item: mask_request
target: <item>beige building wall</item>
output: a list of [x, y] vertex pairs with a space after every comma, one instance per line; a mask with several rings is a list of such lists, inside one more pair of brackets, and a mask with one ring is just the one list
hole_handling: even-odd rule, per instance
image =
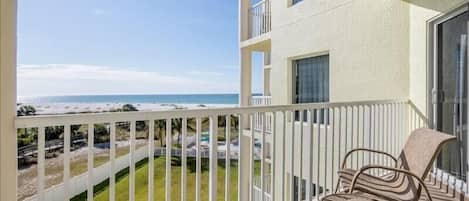
[[272, 62], [271, 85], [274, 104], [287, 104], [292, 102], [292, 60], [316, 55], [329, 54], [330, 58], [330, 101], [346, 101], [407, 98], [411, 99], [423, 113], [427, 115], [427, 79], [428, 41], [427, 26], [429, 21], [443, 13], [448, 11], [468, 1], [464, 0], [404, 0], [400, 1], [392, 0], [305, 0], [293, 6], [288, 4], [289, 0], [272, 1], [272, 23], [271, 40]]
[[291, 103], [292, 92], [292, 60], [315, 55], [330, 54], [330, 101], [344, 101], [407, 98], [409, 93], [409, 6], [407, 2], [392, 0], [305, 0], [288, 8], [286, 1], [272, 1], [272, 30], [271, 34], [272, 48], [272, 88], [273, 104], [286, 104]]

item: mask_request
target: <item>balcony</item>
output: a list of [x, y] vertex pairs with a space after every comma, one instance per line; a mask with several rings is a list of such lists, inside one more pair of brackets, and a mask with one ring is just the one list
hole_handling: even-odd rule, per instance
[[[273, 124], [272, 119], [273, 121], [272, 116], [271, 114], [267, 114], [263, 115], [260, 113], [255, 113], [253, 119], [254, 117], [254, 130], [257, 132], [271, 133]], [[253, 106], [268, 106], [272, 104], [272, 100], [271, 96], [253, 96], [251, 99], [250, 105]], [[265, 123], [262, 122], [265, 121]]]
[[272, 97], [270, 96], [254, 96], [251, 98], [250, 105], [253, 106], [267, 106], [272, 104]]
[[[308, 189], [313, 200], [334, 192], [340, 160], [348, 150], [358, 147], [376, 149], [397, 155], [410, 131], [427, 125], [425, 117], [418, 111], [410, 101], [402, 100], [394, 101], [376, 101], [269, 106], [269, 105], [239, 108], [184, 110], [149, 112], [110, 113], [23, 117], [18, 117], [15, 124], [18, 129], [28, 128], [37, 133], [37, 141], [31, 155], [37, 158], [35, 173], [29, 178], [34, 180], [35, 190], [24, 196], [20, 200], [64, 200], [79, 196], [86, 197], [90, 200], [101, 200], [100, 196], [109, 197], [109, 200], [135, 200], [136, 196], [156, 200], [190, 199], [203, 200], [258, 200], [284, 200], [296, 195], [298, 189]], [[357, 167], [371, 162], [389, 166], [392, 162], [376, 156], [358, 154], [352, 156], [350, 166]], [[71, 174], [72, 164], [76, 152], [84, 152], [86, 157], [84, 161], [86, 168], [81, 174]], [[51, 167], [46, 164], [54, 157], [59, 157], [63, 163], [59, 172], [59, 179], [50, 176]], [[257, 117], [262, 132], [270, 122], [271, 131], [262, 135], [253, 135]], [[62, 142], [57, 144], [59, 154], [51, 157], [51, 140], [58, 140]], [[51, 128], [61, 127], [61, 138], [50, 139]], [[77, 125], [81, 125], [81, 130], [86, 133], [81, 139], [76, 137]], [[104, 154], [106, 161], [94, 164], [102, 156], [96, 152], [103, 150], [109, 154]], [[110, 140], [107, 147], [94, 142], [103, 138]], [[304, 179], [296, 184], [290, 181], [291, 175]], [[157, 183], [157, 176], [165, 175], [164, 183]], [[438, 169], [434, 169], [432, 178], [443, 174]], [[104, 125], [104, 133], [97, 135], [99, 125]], [[123, 144], [127, 145], [128, 153], [120, 153]], [[126, 198], [121, 198], [122, 184], [126, 193]], [[156, 161], [163, 161], [164, 165], [155, 168]], [[86, 145], [77, 148], [77, 142], [86, 142]], [[27, 156], [21, 152], [18, 156], [18, 161]], [[122, 173], [124, 169], [125, 180], [129, 183], [122, 183]], [[164, 194], [155, 194], [155, 189], [163, 190]], [[127, 132], [129, 138], [122, 138], [122, 132]], [[139, 194], [143, 188], [146, 190], [144, 195]], [[265, 102], [269, 97], [259, 97]], [[102, 185], [108, 190], [102, 192]], [[205, 187], [203, 181], [208, 181]], [[146, 177], [141, 176], [142, 171]]]
[[249, 10], [249, 18], [248, 33], [249, 33], [248, 37], [250, 38], [254, 38], [262, 35], [271, 31], [271, 7], [270, 0], [262, 0], [252, 6]]

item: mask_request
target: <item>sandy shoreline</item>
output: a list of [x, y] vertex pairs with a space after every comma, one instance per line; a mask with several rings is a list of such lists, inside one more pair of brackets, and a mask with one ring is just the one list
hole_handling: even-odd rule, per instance
[[[109, 112], [109, 111], [121, 108], [126, 103], [24, 103], [18, 106], [25, 105], [30, 105], [35, 107], [37, 116], [38, 115], [67, 114], [68, 113], [83, 113], [90, 112], [88, 113], [103, 112]], [[179, 109], [192, 109], [213, 108], [236, 107], [236, 104], [183, 104], [161, 103], [131, 103], [140, 111], [157, 111]]]

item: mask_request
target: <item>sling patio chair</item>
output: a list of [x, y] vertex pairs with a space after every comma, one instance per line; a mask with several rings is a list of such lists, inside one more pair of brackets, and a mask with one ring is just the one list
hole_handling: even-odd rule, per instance
[[[342, 168], [338, 171], [339, 177], [335, 194], [324, 197], [322, 201], [357, 200], [391, 200], [414, 201], [419, 200], [423, 189], [425, 198], [431, 201], [432, 199], [428, 190], [423, 181], [426, 177], [443, 145], [457, 138], [451, 135], [446, 134], [430, 129], [422, 128], [413, 131], [409, 137], [397, 160], [392, 154], [368, 149], [354, 149], [348, 152], [345, 156], [342, 163]], [[362, 167], [358, 170], [346, 168], [346, 163], [347, 159], [352, 153], [361, 151], [379, 154], [391, 158], [394, 162], [395, 167], [390, 167], [370, 164]], [[379, 176], [369, 174], [369, 170], [379, 170], [383, 173]], [[339, 188], [341, 184], [343, 188]]]

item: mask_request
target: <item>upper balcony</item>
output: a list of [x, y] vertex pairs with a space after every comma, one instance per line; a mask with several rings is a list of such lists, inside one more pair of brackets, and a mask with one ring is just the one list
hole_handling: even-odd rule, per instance
[[249, 24], [248, 29], [249, 38], [254, 38], [262, 35], [271, 31], [271, 9], [270, 0], [262, 0], [252, 6], [249, 10]]
[[249, 5], [243, 8], [245, 9], [240, 11], [241, 19], [241, 42], [240, 46], [243, 48], [245, 47], [249, 47], [254, 50], [265, 51], [269, 50], [270, 42], [270, 33], [272, 25], [271, 16], [271, 0], [262, 0], [254, 4], [250, 4], [250, 1], [246, 0], [240, 0], [244, 3]]

